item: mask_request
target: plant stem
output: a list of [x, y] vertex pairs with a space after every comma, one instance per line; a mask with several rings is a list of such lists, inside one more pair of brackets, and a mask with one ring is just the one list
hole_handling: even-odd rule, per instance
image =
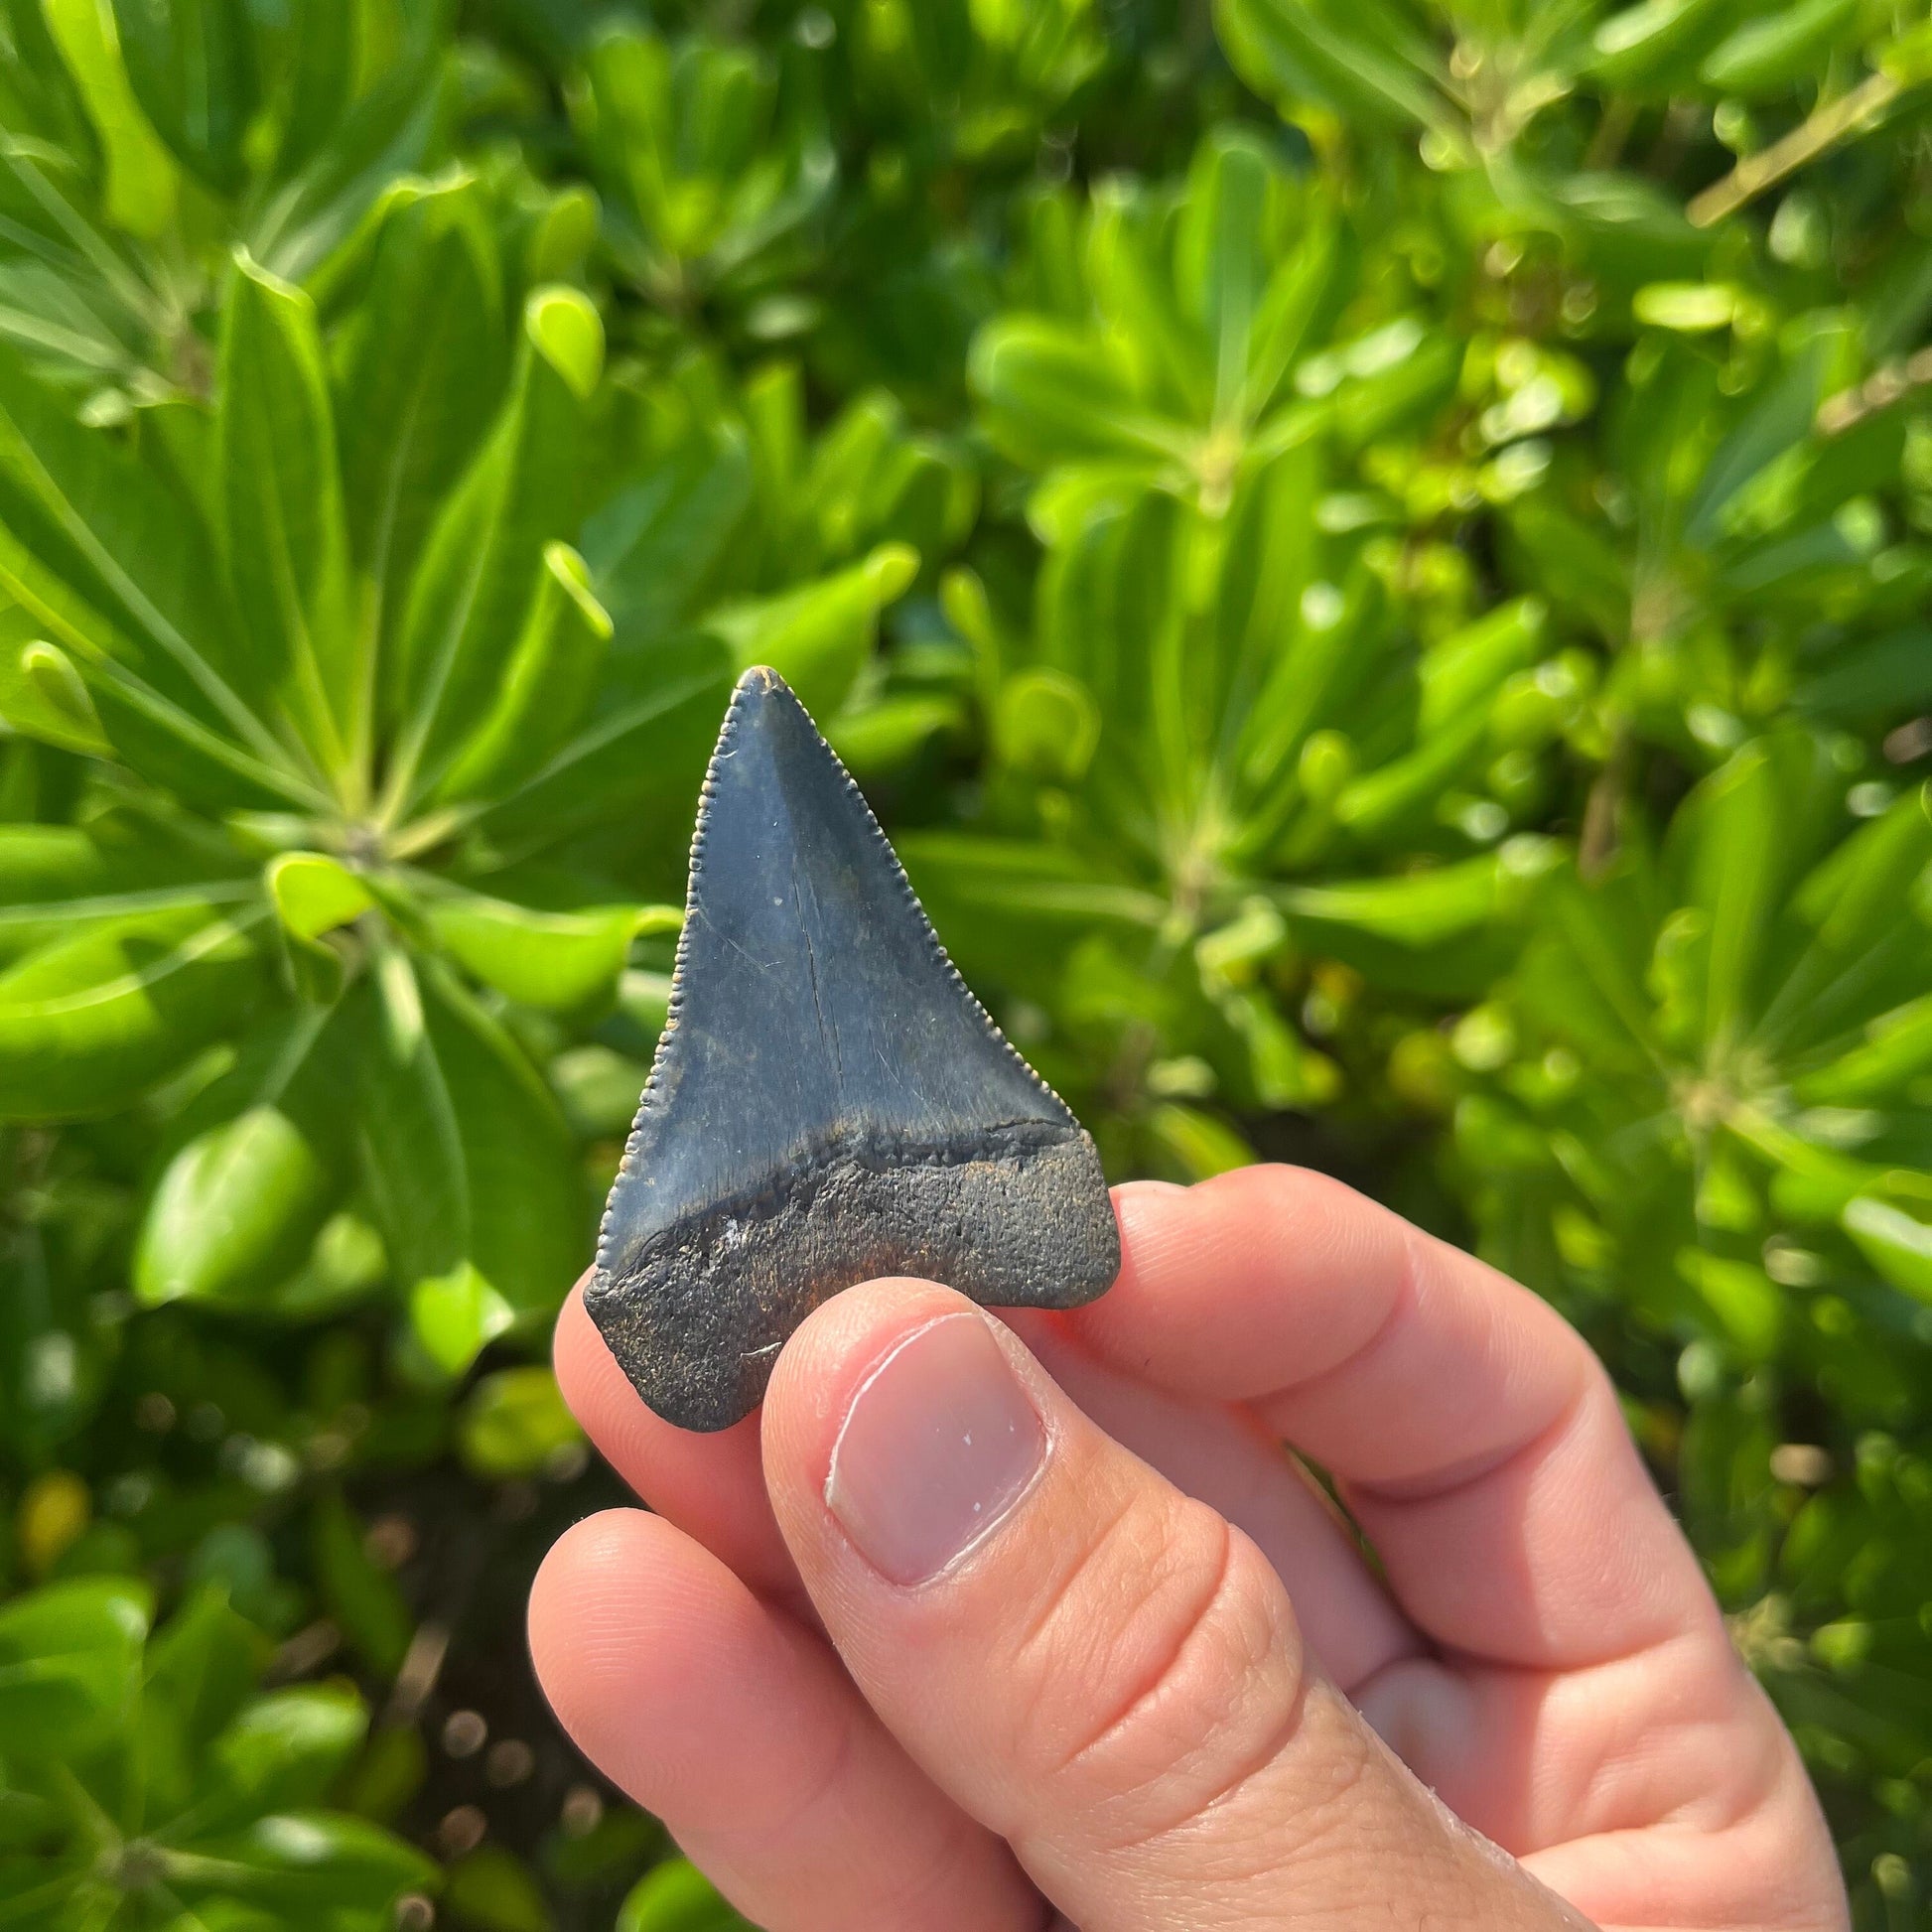
[[1817, 158], [1863, 122], [1877, 115], [1900, 95], [1904, 85], [1892, 75], [1881, 70], [1838, 99], [1817, 109], [1804, 123], [1768, 147], [1739, 161], [1730, 174], [1693, 198], [1686, 210], [1693, 225], [1708, 228], [1737, 210], [1751, 200]]

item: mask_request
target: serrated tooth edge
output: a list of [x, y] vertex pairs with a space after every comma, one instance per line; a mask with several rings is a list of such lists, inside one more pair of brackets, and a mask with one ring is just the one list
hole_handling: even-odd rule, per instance
[[1064, 1112], [1079, 1133], [1085, 1131], [1064, 1101], [1012, 1043], [957, 969], [912, 887], [901, 863], [858, 784], [783, 678], [763, 666], [743, 674], [731, 698], [701, 787], [690, 850], [684, 922], [675, 952], [666, 1019], [600, 1223], [595, 1263], [598, 1275], [607, 1277], [610, 1228], [618, 1184], [631, 1173], [639, 1134], [661, 1080], [662, 1069], [671, 1049], [682, 1006], [688, 945], [695, 911], [711, 801], [718, 787], [718, 769], [738, 732], [755, 673], [760, 670], [780, 696], [798, 709], [858, 806], [904, 898], [922, 926], [930, 954], [994, 1039], [1038, 1090]]

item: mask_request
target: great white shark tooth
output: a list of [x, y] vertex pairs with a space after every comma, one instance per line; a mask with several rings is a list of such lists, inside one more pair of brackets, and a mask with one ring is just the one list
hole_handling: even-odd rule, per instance
[[724, 1429], [758, 1406], [782, 1343], [812, 1310], [845, 1287], [882, 1275], [908, 1274], [943, 1282], [984, 1305], [1069, 1308], [1097, 1298], [1119, 1272], [1119, 1235], [1096, 1149], [1078, 1122], [1004, 1038], [953, 968], [862, 795], [780, 676], [758, 667], [739, 680], [704, 783], [667, 1023], [604, 1217], [587, 1307], [618, 1361], [654, 1411], [689, 1430]]

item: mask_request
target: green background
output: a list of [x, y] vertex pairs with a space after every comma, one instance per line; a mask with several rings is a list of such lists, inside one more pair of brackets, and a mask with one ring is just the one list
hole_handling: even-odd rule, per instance
[[877, 805], [963, 972], [1097, 1136], [1113, 1176], [1200, 1177], [1261, 1157], [1328, 1169], [1519, 1275], [1576, 1321], [1614, 1369], [1632, 1428], [1824, 1793], [1863, 1929], [1932, 1924], [1932, 32], [1922, 0], [831, 0], [613, 9], [577, 0], [0, 0], [0, 1927], [691, 1932], [734, 1922], [660, 1832], [573, 1757], [528, 1678], [521, 1594], [556, 1529], [617, 1495], [557, 1402], [543, 1341], [589, 1240], [663, 1016], [697, 779], [736, 672], [766, 661], [789, 677]]

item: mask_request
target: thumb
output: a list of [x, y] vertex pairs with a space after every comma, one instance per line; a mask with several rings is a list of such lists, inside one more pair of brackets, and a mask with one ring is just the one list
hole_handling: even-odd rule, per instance
[[862, 1692], [931, 1777], [967, 1811], [1008, 1839], [1039, 1889], [1083, 1932], [1379, 1923], [1528, 1932], [1586, 1923], [1439, 1805], [1387, 1750], [1306, 1652], [1283, 1584], [1250, 1540], [1106, 1437], [1071, 1404], [1012, 1333], [947, 1289], [890, 1280], [845, 1293], [817, 1311], [785, 1348], [768, 1390], [761, 1428], [766, 1477], [781, 1528], [830, 1636]]

